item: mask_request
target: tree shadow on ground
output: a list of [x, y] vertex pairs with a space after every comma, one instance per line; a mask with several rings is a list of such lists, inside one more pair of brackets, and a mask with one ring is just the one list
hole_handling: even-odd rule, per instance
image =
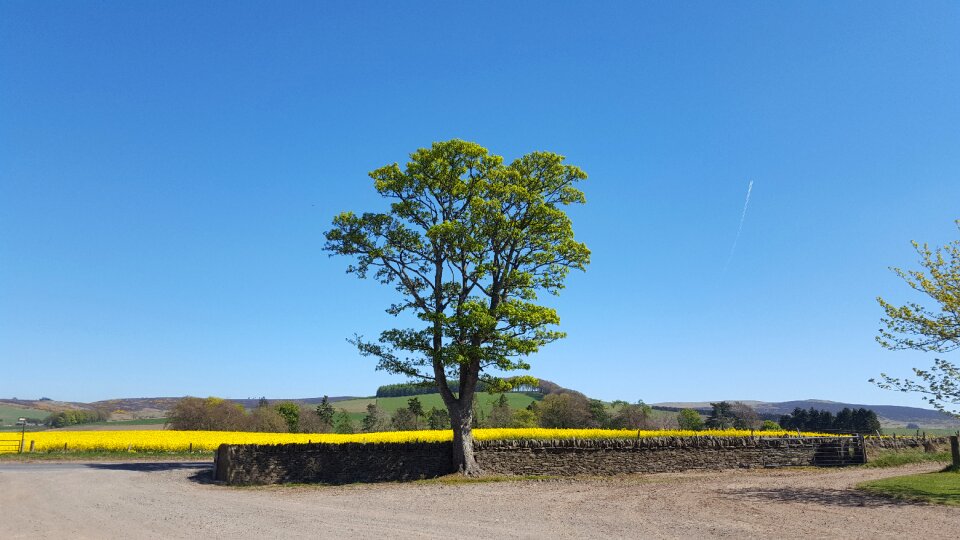
[[212, 469], [213, 464], [210, 462], [128, 462], [124, 463], [93, 463], [87, 464], [88, 467], [103, 470], [111, 470], [141, 472], [159, 472], [184, 469], [201, 469], [208, 470]]
[[179, 470], [194, 470], [197, 471], [187, 477], [192, 482], [203, 484], [212, 484], [216, 483], [213, 477], [213, 463], [209, 462], [130, 462], [126, 463], [93, 463], [86, 465], [92, 469], [143, 472], [152, 473]]
[[870, 494], [865, 492], [852, 489], [820, 489], [793, 487], [783, 487], [781, 488], [746, 488], [722, 491], [721, 496], [742, 501], [763, 502], [806, 503], [830, 506], [855, 507], [887, 507], [911, 505], [908, 502]]

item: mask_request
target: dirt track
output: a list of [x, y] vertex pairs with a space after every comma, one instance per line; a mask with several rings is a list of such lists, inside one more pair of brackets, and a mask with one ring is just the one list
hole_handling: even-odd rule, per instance
[[863, 480], [937, 469], [936, 464], [895, 469], [860, 469], [703, 472], [548, 481], [525, 481], [464, 484], [382, 484], [376, 485], [233, 488], [209, 484], [209, 464], [167, 463], [82, 464], [74, 463], [0, 464], [0, 492], [4, 537], [23, 538], [191, 538], [214, 537], [318, 538], [357, 537], [518, 537], [582, 538], [587, 537], [682, 538], [720, 537], [837, 538], [955, 538], [960, 526], [960, 508], [899, 503], [854, 492], [850, 487]]

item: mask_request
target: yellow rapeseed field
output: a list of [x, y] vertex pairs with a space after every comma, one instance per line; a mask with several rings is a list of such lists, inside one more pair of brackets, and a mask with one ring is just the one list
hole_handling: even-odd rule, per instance
[[[148, 431], [49, 431], [28, 433], [25, 445], [27, 451], [32, 440], [36, 452], [75, 451], [157, 452], [214, 451], [220, 444], [248, 444], [321, 443], [349, 443], [442, 442], [452, 440], [452, 431], [434, 430], [353, 434], [309, 434], [152, 430]], [[474, 429], [475, 438], [481, 440], [507, 440], [530, 439], [546, 440], [565, 439], [631, 439], [635, 438], [704, 436], [727, 437], [750, 436], [751, 431], [735, 430], [710, 430], [697, 432], [678, 430], [636, 431], [632, 430], [523, 428], [519, 429]], [[795, 436], [797, 432], [777, 431], [755, 432], [763, 437]], [[828, 434], [804, 433], [805, 436], [825, 436]]]

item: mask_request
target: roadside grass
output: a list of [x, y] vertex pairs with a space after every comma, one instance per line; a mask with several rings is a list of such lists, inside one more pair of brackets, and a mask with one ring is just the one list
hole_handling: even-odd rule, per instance
[[203, 461], [212, 460], [215, 453], [211, 451], [177, 452], [134, 452], [98, 451], [56, 451], [50, 452], [0, 453], [0, 462], [65, 461], [137, 461], [144, 460]]
[[98, 426], [109, 425], [152, 425], [163, 424], [167, 422], [168, 418], [150, 418], [146, 419], [137, 419], [113, 421], [106, 421], [89, 423], [84, 425]]
[[917, 463], [938, 462], [950, 462], [951, 458], [949, 451], [944, 451], [933, 453], [927, 453], [922, 449], [904, 449], [900, 450], [888, 449], [870, 449], [868, 452], [868, 462], [863, 466], [881, 468], [894, 467]]
[[550, 481], [562, 479], [558, 476], [546, 475], [499, 475], [491, 474], [472, 477], [458, 474], [451, 474], [434, 478], [415, 480], [413, 484], [432, 485], [453, 485], [476, 484], [506, 482], [527, 481]]
[[883, 427], [881, 432], [885, 435], [893, 435], [910, 437], [914, 437], [920, 434], [925, 434], [929, 437], [935, 437], [955, 435], [957, 434], [957, 428], [923, 428], [917, 429]]
[[923, 502], [955, 506], [960, 506], [960, 473], [948, 467], [946, 471], [894, 477], [857, 484], [857, 488], [872, 494], [908, 501]]

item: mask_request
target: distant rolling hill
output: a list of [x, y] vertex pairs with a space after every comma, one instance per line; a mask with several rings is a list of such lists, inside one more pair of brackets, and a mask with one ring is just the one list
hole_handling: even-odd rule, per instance
[[[835, 414], [844, 408], [865, 408], [875, 411], [884, 427], [901, 427], [912, 422], [924, 428], [955, 428], [960, 427], [960, 419], [936, 410], [902, 406], [854, 404], [823, 400], [810, 399], [803, 400], [780, 402], [768, 402], [739, 400], [749, 405], [760, 414], [783, 415], [791, 413], [795, 408], [827, 410]], [[710, 402], [666, 402], [653, 405], [658, 407], [681, 408], [690, 408], [706, 411], [711, 409]], [[725, 400], [729, 402], [736, 400]]]
[[[766, 415], [782, 415], [791, 413], [795, 408], [828, 410], [835, 413], [846, 407], [854, 409], [863, 407], [875, 411], [884, 427], [902, 427], [912, 423], [924, 428], [960, 429], [960, 419], [935, 410], [904, 406], [855, 404], [813, 399], [795, 401], [771, 402], [740, 400], [754, 408], [758, 413]], [[180, 397], [144, 397], [111, 399], [89, 403], [67, 402], [51, 400], [12, 400], [0, 399], [0, 405], [9, 408], [0, 418], [6, 420], [5, 416], [39, 416], [68, 409], [98, 409], [111, 413], [111, 420], [151, 419], [164, 418]], [[353, 416], [362, 417], [367, 404], [376, 401], [386, 412], [391, 413], [397, 408], [406, 406], [409, 397], [384, 398], [341, 396], [327, 398], [337, 408], [344, 408]], [[690, 408], [709, 413], [710, 401], [695, 402], [667, 402], [652, 404], [658, 408], [671, 409]], [[541, 393], [508, 393], [511, 406], [515, 408], [525, 407], [532, 401], [542, 399]], [[425, 394], [418, 397], [426, 410], [434, 406], [443, 407], [439, 394]], [[292, 401], [307, 405], [315, 405], [321, 402], [321, 397], [268, 399], [273, 404], [285, 401]], [[478, 397], [478, 404], [481, 410], [489, 408], [498, 396], [480, 393]], [[258, 407], [259, 398], [231, 399], [249, 410]]]

